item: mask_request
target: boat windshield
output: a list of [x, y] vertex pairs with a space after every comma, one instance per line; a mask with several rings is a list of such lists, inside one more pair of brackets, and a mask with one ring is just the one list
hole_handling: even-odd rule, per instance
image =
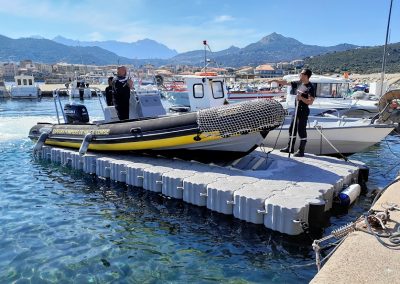
[[313, 84], [316, 89], [316, 95], [317, 97], [330, 98], [344, 98], [348, 96], [349, 92], [349, 84], [347, 83], [321, 83], [317, 84]]
[[213, 97], [217, 99], [219, 98], [223, 98], [224, 96], [223, 82], [219, 81], [213, 81], [212, 84]]
[[175, 92], [169, 91], [171, 92], [166, 92], [164, 95], [166, 100], [171, 104], [174, 105], [185, 106], [190, 107], [190, 104], [188, 92]]

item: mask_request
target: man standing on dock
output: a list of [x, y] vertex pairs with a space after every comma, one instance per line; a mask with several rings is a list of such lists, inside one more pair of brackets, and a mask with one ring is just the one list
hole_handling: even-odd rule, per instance
[[124, 120], [129, 119], [129, 111], [130, 91], [133, 87], [133, 82], [130, 77], [127, 76], [127, 68], [124, 66], [118, 66], [117, 69], [117, 76], [115, 76], [112, 82], [113, 90], [113, 102], [118, 116], [120, 120]]
[[294, 153], [294, 147], [296, 139], [297, 134], [297, 130], [300, 138], [300, 143], [298, 151], [293, 155], [296, 157], [303, 157], [307, 140], [307, 134], [306, 130], [308, 117], [310, 112], [309, 105], [312, 105], [315, 97], [315, 93], [314, 86], [310, 83], [309, 79], [313, 72], [309, 69], [303, 69], [300, 74], [300, 81], [302, 84], [298, 87], [297, 91], [296, 104], [296, 110], [290, 125], [289, 130], [289, 142], [287, 147], [280, 150], [281, 152], [290, 153]]

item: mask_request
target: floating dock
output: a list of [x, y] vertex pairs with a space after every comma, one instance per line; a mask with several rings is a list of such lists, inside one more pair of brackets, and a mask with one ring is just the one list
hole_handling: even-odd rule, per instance
[[205, 164], [193, 161], [123, 154], [109, 154], [89, 152], [83, 156], [79, 155], [78, 151], [55, 147], [43, 146], [37, 154], [39, 158], [51, 161], [107, 179], [159, 193], [172, 198], [181, 199], [185, 202], [199, 206], [205, 206], [209, 209], [223, 214], [232, 215], [236, 218], [256, 224], [262, 224], [269, 229], [290, 235], [297, 235], [303, 233], [306, 226], [318, 226], [322, 216], [332, 208], [333, 200], [346, 185], [357, 183], [365, 176], [365, 167], [362, 163], [354, 161], [348, 162], [330, 157], [322, 157], [307, 154], [301, 158], [288, 158], [286, 154], [275, 151], [268, 154], [259, 149], [244, 157], [233, 162], [222, 164]]

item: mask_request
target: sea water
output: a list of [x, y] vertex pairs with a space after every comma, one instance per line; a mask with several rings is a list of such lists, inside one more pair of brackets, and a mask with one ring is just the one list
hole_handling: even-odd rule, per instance
[[[211, 283], [308, 283], [316, 273], [314, 254], [309, 236], [292, 237], [273, 232], [260, 225], [254, 225], [217, 213], [151, 192], [102, 179], [43, 161], [35, 160], [32, 155], [33, 144], [27, 137], [30, 127], [39, 122], [57, 122], [53, 99], [44, 98], [40, 100], [0, 100], [0, 283]], [[365, 162], [370, 168], [369, 191], [358, 199], [346, 214], [336, 214], [329, 219], [331, 223], [325, 230], [324, 235], [342, 225], [354, 220], [368, 209], [372, 200], [371, 191], [389, 183], [399, 171], [399, 135], [389, 135], [387, 139], [352, 158]], [[91, 118], [101, 118], [101, 111], [97, 99], [85, 100]]]

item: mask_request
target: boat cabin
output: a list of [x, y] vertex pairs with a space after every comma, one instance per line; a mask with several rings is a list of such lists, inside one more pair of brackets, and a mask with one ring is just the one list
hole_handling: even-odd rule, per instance
[[[314, 87], [316, 94], [315, 94], [317, 98], [346, 98], [351, 93], [350, 88], [350, 80], [342, 78], [336, 77], [332, 77], [316, 75], [312, 75], [310, 78], [310, 82], [314, 85]], [[296, 95], [297, 87], [301, 84], [298, 75], [287, 75], [282, 78], [287, 81], [290, 85], [287, 90], [287, 95]]]
[[190, 111], [199, 111], [197, 110], [213, 107], [220, 106], [227, 103], [227, 93], [228, 93], [224, 76], [218, 76], [217, 73], [211, 72], [199, 72], [194, 75], [190, 75], [182, 76], [186, 83], [190, 105]]
[[[340, 116], [345, 115], [349, 117], [373, 117], [378, 112], [377, 101], [372, 99], [364, 99], [354, 96], [351, 91], [350, 86], [350, 80], [339, 77], [332, 77], [316, 75], [312, 75], [309, 80], [314, 86], [316, 96], [314, 102], [310, 107], [311, 115], [319, 115], [328, 112], [334, 113], [334, 115]], [[283, 77], [290, 85], [287, 90], [286, 101], [283, 105], [287, 110], [294, 109], [295, 105], [297, 87], [301, 84], [298, 75], [288, 75]]]
[[[194, 112], [203, 109], [220, 106], [227, 103], [227, 89], [224, 77], [220, 76], [212, 72], [201, 72], [194, 75], [187, 75], [182, 77], [186, 83], [190, 105], [190, 107], [181, 106], [180, 110], [174, 109], [178, 112], [185, 112], [190, 111]], [[137, 119], [145, 117], [155, 117], [165, 115], [166, 113], [161, 101], [160, 93], [158, 90], [141, 88], [142, 89], [136, 89], [130, 99], [129, 118], [132, 119]], [[109, 106], [105, 108], [105, 121], [117, 121], [118, 119], [114, 106]]]
[[14, 77], [16, 86], [22, 87], [23, 86], [34, 86], [34, 77], [31, 75], [18, 75]]
[[29, 98], [27, 99], [37, 98], [41, 96], [41, 92], [40, 89], [36, 83], [35, 85], [34, 77], [31, 75], [16, 75], [15, 77], [14, 75], [15, 83], [15, 84], [11, 86], [10, 91], [10, 97], [13, 98]]

